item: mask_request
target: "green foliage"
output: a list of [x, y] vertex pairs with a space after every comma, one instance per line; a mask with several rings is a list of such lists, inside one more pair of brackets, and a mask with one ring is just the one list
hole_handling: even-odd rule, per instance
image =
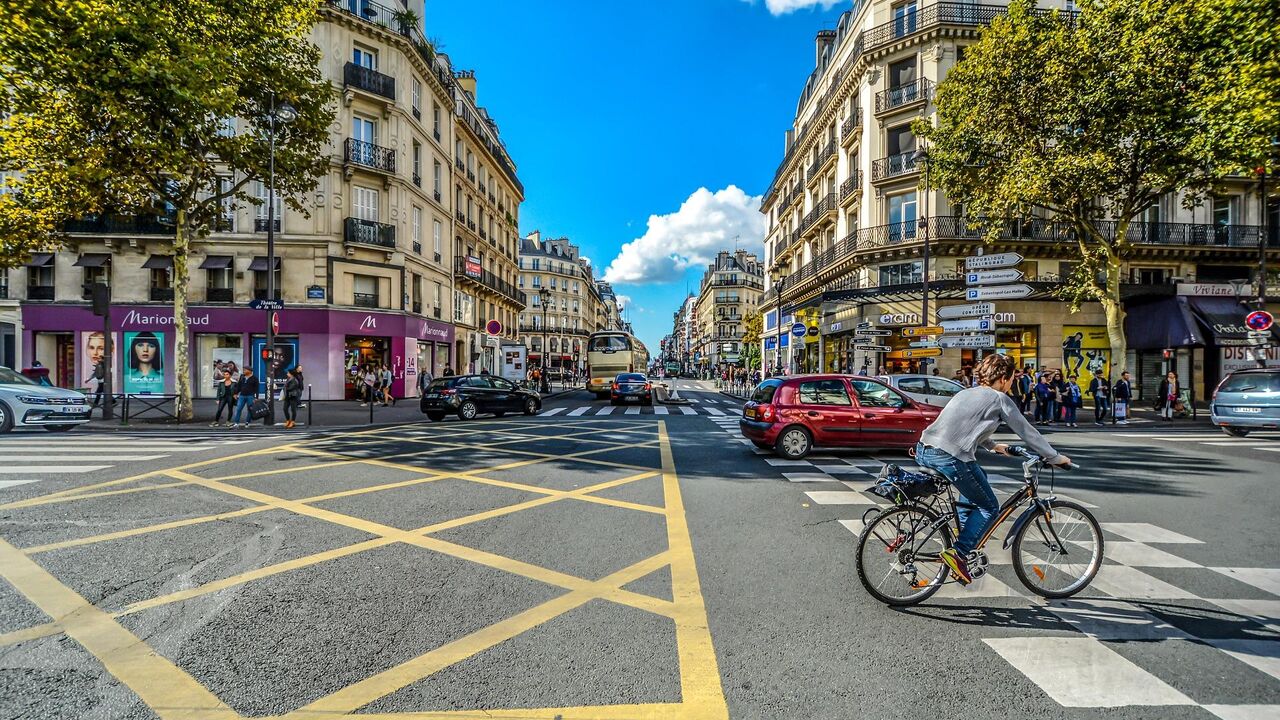
[[763, 316], [758, 312], [749, 312], [744, 316], [742, 341], [743, 345], [743, 355], [746, 360], [745, 366], [749, 369], [753, 369], [759, 366], [760, 347], [763, 322]]

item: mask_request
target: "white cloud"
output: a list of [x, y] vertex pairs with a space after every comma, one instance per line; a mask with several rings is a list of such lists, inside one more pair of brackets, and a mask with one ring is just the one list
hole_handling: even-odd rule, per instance
[[[819, 6], [824, 9], [828, 9], [838, 4], [840, 4], [841, 0], [765, 0], [765, 6], [772, 15], [777, 16], [787, 14], [798, 10], [811, 8]], [[755, 0], [745, 0], [753, 4]]]
[[616, 283], [645, 284], [677, 281], [688, 267], [705, 265], [710, 262], [718, 251], [742, 248], [759, 253], [763, 250], [764, 218], [759, 211], [761, 197], [749, 195], [734, 185], [714, 193], [701, 187], [687, 198], [675, 213], [649, 216], [645, 235], [623, 245], [604, 273], [604, 280]]
[[630, 296], [623, 294], [616, 294], [616, 298], [619, 306], [622, 307], [630, 307], [632, 303], [632, 299]]

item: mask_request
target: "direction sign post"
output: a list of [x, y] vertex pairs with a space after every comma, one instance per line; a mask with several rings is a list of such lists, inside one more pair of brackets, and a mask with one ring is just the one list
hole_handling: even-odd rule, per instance
[[866, 337], [864, 338], [877, 337], [887, 337], [892, 335], [892, 331], [884, 329], [860, 329], [855, 332], [855, 339]]
[[902, 356], [907, 359], [916, 358], [938, 357], [942, 354], [941, 348], [925, 348], [923, 349], [909, 349], [902, 351]]
[[973, 332], [985, 332], [993, 330], [995, 325], [994, 320], [987, 318], [981, 318], [979, 319], [967, 319], [942, 321], [940, 324], [944, 333], [950, 334], [954, 333]]
[[995, 314], [995, 307], [994, 303], [988, 303], [984, 302], [965, 305], [956, 305], [939, 308], [937, 312], [938, 319], [957, 319], [961, 318], [991, 316]]
[[929, 339], [931, 340], [916, 341], [909, 343], [909, 347], [914, 348], [935, 348], [939, 346], [938, 340], [934, 339]]
[[938, 335], [945, 333], [944, 327], [939, 326], [919, 326], [915, 327], [904, 327], [901, 334], [905, 337], [918, 337]]
[[969, 288], [966, 292], [966, 300], [1013, 299], [1026, 297], [1032, 294], [1033, 290], [1029, 285], [1023, 284], [1011, 285], [983, 286]]
[[944, 336], [939, 339], [938, 343], [941, 348], [961, 348], [978, 349], [995, 347], [995, 334], [978, 334], [976, 335]]
[[880, 345], [860, 345], [855, 345], [855, 350], [861, 350], [869, 352], [880, 353], [890, 352], [892, 349], [888, 346]]
[[1007, 252], [987, 255], [972, 256], [966, 257], [966, 271], [1006, 268], [1018, 265], [1024, 258], [1019, 253]]
[[1023, 272], [1015, 268], [980, 271], [971, 271], [966, 274], [966, 285], [992, 285], [1017, 282], [1023, 279]]

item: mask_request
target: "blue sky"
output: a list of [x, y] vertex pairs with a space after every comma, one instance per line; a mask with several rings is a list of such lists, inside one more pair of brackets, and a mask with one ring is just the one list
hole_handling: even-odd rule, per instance
[[[800, 87], [813, 66], [813, 37], [819, 29], [832, 27], [849, 2], [823, 3], [816, 0], [651, 0], [630, 3], [606, 0], [426, 0], [425, 34], [439, 40], [457, 68], [477, 71], [478, 99], [495, 117], [527, 191], [519, 228], [522, 234], [538, 229], [551, 236], [569, 236], [593, 262], [597, 277], [610, 276], [620, 294], [630, 297], [629, 317], [643, 341], [654, 351], [687, 287], [695, 288], [706, 264], [699, 261], [734, 243], [759, 251], [764, 218], [755, 210], [782, 154], [782, 137], [792, 118]], [[621, 247], [636, 240], [620, 259]]]

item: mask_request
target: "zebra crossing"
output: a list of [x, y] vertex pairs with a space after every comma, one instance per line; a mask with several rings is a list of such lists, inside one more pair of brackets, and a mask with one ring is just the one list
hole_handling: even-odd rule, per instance
[[714, 418], [727, 418], [733, 421], [735, 430], [737, 426], [737, 417], [740, 413], [741, 401], [730, 398], [686, 395], [690, 405], [623, 405], [617, 406], [597, 403], [588, 405], [564, 406], [544, 408], [538, 416], [552, 416], [561, 415], [565, 417], [604, 416], [662, 416], [675, 417], [696, 415]]
[[177, 455], [203, 451], [214, 447], [237, 445], [256, 441], [268, 436], [261, 434], [240, 436], [224, 434], [165, 434], [148, 432], [136, 434], [74, 433], [57, 435], [25, 433], [13, 433], [0, 440], [0, 489], [36, 482], [54, 475], [77, 475], [107, 470], [121, 463], [154, 461]]
[[1140, 433], [1113, 433], [1117, 437], [1142, 440], [1159, 443], [1189, 443], [1212, 447], [1222, 447], [1280, 454], [1280, 431], [1252, 431], [1245, 437], [1234, 437], [1215, 430], [1200, 432]]

